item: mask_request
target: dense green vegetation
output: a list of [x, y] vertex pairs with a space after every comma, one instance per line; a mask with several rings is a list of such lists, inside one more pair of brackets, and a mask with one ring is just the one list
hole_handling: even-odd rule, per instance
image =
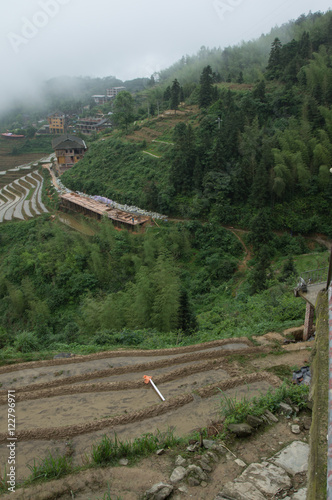
[[[252, 277], [259, 262], [257, 257], [252, 262], [252, 270], [237, 272], [238, 263], [243, 259], [243, 247], [235, 236], [215, 222], [202, 224], [198, 222], [164, 223], [149, 229], [142, 235], [115, 230], [108, 220], [93, 224], [96, 235], [87, 236], [60, 225], [46, 216], [22, 223], [8, 223], [0, 227], [0, 336], [1, 356], [3, 360], [41, 350], [59, 350], [70, 349], [76, 352], [92, 352], [110, 346], [122, 345], [155, 348], [203, 341], [222, 337], [243, 336], [251, 337], [273, 329], [278, 330], [298, 324], [303, 320], [305, 304], [293, 296], [292, 287], [296, 281], [294, 263], [289, 267], [289, 256], [309, 251], [305, 240], [288, 235], [272, 237], [268, 248], [275, 262], [273, 267], [269, 264], [263, 289], [257, 294]], [[316, 261], [326, 265], [327, 251], [314, 254]]]
[[167, 187], [167, 180], [163, 166], [154, 158], [143, 153], [144, 145], [131, 143], [114, 138], [103, 141], [98, 141], [92, 144], [84, 158], [80, 163], [80, 168], [64, 174], [62, 178], [65, 185], [74, 190], [87, 192], [94, 195], [99, 194], [115, 200], [120, 203], [131, 203], [146, 209], [153, 209], [162, 208], [156, 197], [156, 182], [160, 187], [163, 183], [166, 191]]
[[[311, 14], [270, 33], [268, 51], [265, 38], [222, 51], [202, 49], [198, 55], [161, 73], [159, 82], [149, 81], [145, 89], [132, 97], [127, 91], [116, 98], [114, 119], [120, 129], [91, 139], [88, 152], [61, 180], [70, 188], [183, 218], [182, 222], [163, 222], [140, 235], [116, 231], [107, 220], [93, 224], [93, 236], [79, 234], [44, 216], [32, 221], [0, 225], [0, 343], [2, 360], [40, 350], [66, 350], [90, 352], [110, 346], [164, 347], [225, 337], [254, 335], [295, 325], [303, 321], [304, 304], [292, 295], [296, 274], [306, 268], [299, 255], [312, 253], [313, 268], [327, 265], [327, 254], [301, 236], [320, 231], [331, 238], [332, 177], [330, 173], [332, 153], [332, 116], [330, 108], [332, 96], [332, 14]], [[239, 239], [221, 225], [230, 225], [248, 229]], [[244, 258], [244, 243], [253, 253], [248, 264], [240, 265]], [[24, 147], [45, 147], [41, 137], [38, 144], [31, 139]], [[170, 108], [174, 114], [152, 117], [158, 112]], [[49, 206], [56, 207], [55, 193]], [[139, 116], [143, 122], [131, 122]]]
[[[53, 149], [52, 149], [50, 136], [37, 136], [33, 138], [27, 138], [17, 143], [17, 140], [15, 145], [12, 149], [11, 153], [13, 156], [20, 155], [27, 153], [36, 153], [47, 154], [53, 153]], [[21, 132], [24, 133], [24, 131]]]
[[91, 458], [94, 466], [103, 466], [112, 465], [114, 466], [118, 464], [119, 459], [126, 458], [132, 462], [138, 459], [151, 454], [159, 449], [166, 448], [166, 449], [173, 448], [183, 443], [183, 440], [174, 436], [172, 431], [170, 430], [164, 432], [158, 431], [154, 434], [149, 433], [142, 436], [131, 441], [121, 441], [116, 434], [111, 439], [109, 436], [105, 435], [99, 443], [92, 446]]

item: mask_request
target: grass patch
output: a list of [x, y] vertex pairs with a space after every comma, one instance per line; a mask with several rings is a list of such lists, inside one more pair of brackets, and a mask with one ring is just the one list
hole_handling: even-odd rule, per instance
[[283, 379], [287, 378], [292, 377], [293, 371], [292, 367], [290, 367], [287, 365], [282, 364], [282, 365], [273, 366], [269, 368], [266, 369], [266, 371], [272, 373], [276, 375], [280, 378]]
[[321, 252], [316, 252], [308, 254], [299, 255], [294, 257], [294, 262], [298, 275], [302, 275], [300, 274], [307, 271], [328, 267], [329, 251], [323, 251]]
[[267, 393], [251, 399], [244, 397], [240, 399], [227, 397], [225, 393], [221, 402], [220, 410], [220, 414], [224, 421], [224, 433], [226, 434], [229, 425], [241, 423], [245, 422], [248, 415], [260, 417], [268, 410], [275, 413], [279, 408], [281, 401], [288, 401], [302, 409], [306, 408], [309, 391], [309, 387], [305, 385], [290, 385], [285, 382], [278, 388], [273, 390], [269, 389]]
[[93, 445], [91, 454], [92, 462], [96, 465], [104, 466], [109, 465], [116, 465], [121, 458], [125, 458], [132, 461], [141, 457], [147, 456], [161, 448], [170, 448], [176, 446], [181, 442], [181, 438], [175, 438], [171, 429], [162, 434], [159, 430], [156, 434], [147, 433], [131, 441], [120, 441], [115, 433], [114, 439], [105, 435], [100, 443], [96, 445]]
[[34, 194], [36, 190], [36, 187], [30, 189], [28, 194], [26, 198], [24, 199], [27, 201], [29, 201], [32, 197]]
[[35, 459], [33, 465], [27, 465], [31, 472], [31, 474], [26, 483], [32, 483], [38, 481], [47, 481], [53, 479], [57, 479], [68, 474], [73, 472], [72, 459], [64, 455], [64, 456], [53, 457], [49, 451], [49, 455], [43, 459], [36, 463]]

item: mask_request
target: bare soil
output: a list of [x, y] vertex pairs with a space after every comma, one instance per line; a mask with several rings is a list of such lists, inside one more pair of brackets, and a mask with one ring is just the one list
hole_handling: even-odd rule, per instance
[[[0, 367], [2, 388], [0, 394], [0, 470], [3, 471], [8, 458], [7, 441], [7, 390], [16, 389], [16, 431], [17, 443], [16, 454], [17, 478], [20, 482], [29, 475], [28, 466], [51, 451], [53, 455], [67, 453], [69, 441], [74, 464], [82, 465], [91, 451], [92, 444], [100, 441], [103, 435], [117, 436], [123, 440], [136, 438], [144, 433], [174, 429], [176, 435], [184, 436], [218, 421], [221, 391], [229, 397], [252, 397], [280, 384], [281, 380], [269, 370], [274, 366], [302, 366], [308, 361], [310, 344], [305, 345], [305, 349], [273, 354], [278, 337], [267, 333], [261, 346], [254, 346], [246, 339], [228, 339], [192, 346], [156, 351], [116, 351]], [[11, 498], [34, 499], [68, 498], [89, 499], [102, 498], [107, 489], [107, 482], [111, 484], [112, 495], [119, 495], [124, 500], [136, 499], [153, 484], [168, 479], [173, 460], [169, 451], [166, 456], [148, 459], [135, 467], [85, 471], [41, 486], [18, 491]], [[276, 440], [267, 433], [259, 437], [259, 443], [240, 449], [237, 442], [231, 444], [233, 453], [248, 463], [281, 447], [280, 442], [293, 437], [286, 421], [281, 432], [275, 430]], [[239, 474], [239, 467], [231, 460], [224, 459], [211, 475], [211, 481], [205, 490], [196, 487], [193, 498], [211, 498], [219, 491], [221, 478]], [[143, 382], [144, 374], [151, 375], [166, 400], [162, 402], [152, 386]]]
[[197, 106], [184, 106], [182, 110], [166, 110], [157, 117], [147, 119], [149, 123], [146, 127], [143, 120], [140, 124], [140, 128], [126, 137], [128, 140], [141, 141], [145, 141], [149, 143], [160, 138], [164, 133], [176, 125], [179, 121], [183, 122], [187, 122], [192, 119], [193, 115], [197, 114], [199, 110]]

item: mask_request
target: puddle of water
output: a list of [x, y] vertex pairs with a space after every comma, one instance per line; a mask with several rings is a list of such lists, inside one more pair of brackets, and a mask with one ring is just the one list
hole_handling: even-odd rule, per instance
[[226, 344], [223, 346], [221, 347], [225, 350], [233, 350], [248, 349], [249, 346], [246, 344], [239, 343], [236, 343], [232, 344]]

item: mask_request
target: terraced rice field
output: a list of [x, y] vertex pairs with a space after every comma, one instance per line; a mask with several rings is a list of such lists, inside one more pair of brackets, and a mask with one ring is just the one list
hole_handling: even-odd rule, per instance
[[41, 195], [42, 191], [43, 179], [40, 174], [36, 171], [36, 165], [23, 165], [0, 173], [0, 222], [10, 221], [14, 219], [19, 220], [25, 220], [39, 215], [48, 211], [42, 201]]
[[[121, 439], [131, 439], [144, 433], [158, 430], [163, 431], [170, 427], [176, 429], [176, 434], [185, 435], [218, 419], [218, 404], [221, 396], [220, 389], [229, 396], [240, 395], [256, 395], [280, 383], [280, 379], [265, 371], [246, 373], [235, 372], [227, 359], [233, 355], [256, 355], [265, 351], [265, 347], [255, 347], [246, 339], [221, 340], [199, 345], [154, 351], [118, 351], [14, 365], [0, 368], [2, 386], [0, 393], [0, 443], [5, 444], [7, 440], [7, 425], [5, 408], [8, 389], [16, 389], [17, 419], [16, 435], [19, 443], [18, 463], [18, 475], [20, 479], [27, 476], [27, 464], [33, 463], [33, 459], [44, 456], [49, 448], [64, 453], [67, 440], [72, 441], [75, 450], [74, 461], [79, 464], [83, 455], [89, 452], [91, 445], [105, 433], [113, 435], [115, 431]], [[145, 385], [142, 377], [147, 374], [151, 376], [166, 400], [161, 400], [150, 384]], [[0, 470], [6, 457], [6, 446], [0, 446]]]

